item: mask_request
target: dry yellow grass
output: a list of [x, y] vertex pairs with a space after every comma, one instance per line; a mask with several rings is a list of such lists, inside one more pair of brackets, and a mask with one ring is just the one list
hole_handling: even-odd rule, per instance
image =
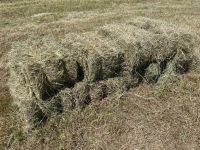
[[[128, 0], [124, 1], [116, 0], [111, 1], [107, 0], [81, 1], [64, 1], [60, 0], [44, 1], [13, 1], [1, 0], [0, 3], [0, 97], [0, 122], [0, 149], [63, 149], [163, 149], [199, 149], [199, 139], [200, 135], [199, 126], [199, 101], [200, 97], [199, 92], [200, 86], [199, 76], [194, 73], [181, 77], [180, 82], [172, 84], [166, 85], [164, 90], [158, 91], [151, 86], [143, 85], [127, 94], [117, 96], [96, 104], [92, 105], [82, 112], [75, 112], [68, 118], [52, 119], [45, 129], [37, 130], [30, 136], [22, 133], [19, 122], [16, 124], [16, 109], [11, 104], [12, 101], [7, 88], [6, 84], [9, 74], [6, 66], [7, 60], [7, 53], [11, 47], [11, 43], [15, 41], [24, 40], [28, 37], [34, 35], [42, 36], [50, 33], [61, 39], [66, 33], [75, 32], [92, 31], [95, 27], [114, 22], [120, 22], [125, 19], [137, 16], [143, 16], [167, 21], [190, 29], [200, 36], [200, 2], [197, 0], [153, 0], [146, 2], [143, 0]], [[196, 53], [200, 55], [198, 49]], [[58, 125], [54, 123], [59, 121]], [[58, 126], [63, 128], [56, 128]]]

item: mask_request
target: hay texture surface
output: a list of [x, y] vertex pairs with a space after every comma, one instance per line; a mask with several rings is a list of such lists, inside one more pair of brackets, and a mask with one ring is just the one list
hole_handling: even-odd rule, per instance
[[9, 65], [11, 74], [9, 84], [11, 92], [15, 100], [15, 103], [19, 106], [22, 118], [26, 121], [26, 125], [33, 127], [45, 122], [48, 117], [53, 113], [58, 113], [69, 112], [76, 108], [84, 108], [93, 101], [97, 100], [99, 101], [110, 95], [126, 91], [131, 88], [135, 87], [144, 80], [148, 83], [155, 83], [160, 80], [165, 76], [176, 75], [185, 73], [191, 70], [192, 63], [196, 59], [194, 55], [196, 39], [195, 35], [186, 30], [177, 28], [176, 26], [161, 21], [144, 18], [135, 18], [124, 23], [110, 24], [102, 27], [93, 32], [88, 32], [77, 34], [68, 34], [60, 41], [56, 39], [51, 35], [45, 36], [41, 38], [34, 37], [22, 42], [14, 43], [11, 51], [9, 54]]

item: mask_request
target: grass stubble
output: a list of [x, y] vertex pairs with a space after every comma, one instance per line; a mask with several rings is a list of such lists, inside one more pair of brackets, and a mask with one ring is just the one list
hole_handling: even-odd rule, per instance
[[137, 16], [143, 16], [157, 19], [161, 19], [190, 29], [198, 35], [200, 35], [200, 27], [199, 2], [194, 0], [188, 1], [162, 1], [153, 0], [149, 2], [139, 1], [86, 1], [14, 1], [10, 1], [1, 1], [0, 6], [0, 60], [1, 64], [0, 69], [1, 74], [0, 105], [0, 117], [1, 121], [0, 136], [1, 149], [56, 149], [131, 149], [135, 148], [140, 149], [144, 148], [147, 149], [198, 149], [200, 132], [198, 127], [199, 125], [199, 99], [200, 79], [198, 73], [193, 72], [177, 77], [178, 82], [169, 83], [158, 89], [149, 85], [143, 84], [127, 93], [117, 94], [104, 100], [100, 103], [94, 103], [82, 111], [78, 110], [72, 113], [67, 117], [57, 116], [50, 119], [45, 127], [37, 130], [32, 133], [23, 133], [15, 106], [12, 106], [12, 99], [10, 95], [6, 84], [9, 74], [7, 66], [7, 54], [11, 48], [11, 43], [17, 41], [24, 40], [28, 37], [36, 35], [43, 36], [50, 33], [60, 39], [67, 33], [93, 31], [96, 27], [115, 22], [120, 22], [125, 19]]

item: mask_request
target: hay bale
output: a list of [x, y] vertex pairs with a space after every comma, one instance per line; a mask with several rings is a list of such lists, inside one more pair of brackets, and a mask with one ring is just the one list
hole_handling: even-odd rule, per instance
[[28, 64], [24, 67], [23, 71], [26, 84], [25, 86], [29, 89], [29, 93], [31, 94], [31, 97], [36, 97], [37, 100], [42, 100], [40, 101], [46, 100], [51, 97], [57, 92], [53, 87], [49, 81], [40, 64], [30, 63], [32, 64]]
[[99, 32], [102, 34], [102, 33], [108, 37], [106, 38], [110, 38], [116, 40], [123, 50], [124, 48], [125, 50], [125, 66], [127, 71], [131, 72], [135, 72], [135, 69], [136, 71], [138, 67], [145, 65], [147, 63], [155, 61], [160, 62], [164, 61], [166, 58], [171, 56], [174, 50], [170, 48], [168, 48], [168, 44], [169, 40], [164, 36], [162, 35], [152, 34], [152, 33], [136, 27], [135, 26], [123, 24], [123, 25], [119, 24], [116, 24], [112, 25], [108, 25], [102, 28]]
[[92, 101], [100, 101], [108, 96], [107, 92], [107, 88], [106, 84], [102, 81], [103, 82], [100, 82], [96, 83], [98, 82], [92, 83], [90, 85], [90, 89], [89, 93]]
[[156, 63], [152, 63], [152, 65], [151, 63], [145, 71], [145, 76], [144, 76], [148, 84], [149, 83], [156, 83], [161, 74], [161, 70], [160, 65]]
[[[19, 106], [21, 115], [27, 124], [27, 125], [36, 126], [43, 121], [54, 112], [62, 112], [61, 99], [55, 95], [59, 92], [56, 85], [55, 87], [53, 82], [60, 82], [63, 77], [64, 72], [62, 59], [60, 62], [59, 55], [61, 54], [62, 48], [57, 44], [53, 38], [48, 36], [43, 38], [32, 38], [26, 40], [28, 41], [14, 43], [12, 46], [12, 50], [9, 54], [9, 65], [11, 74], [9, 82], [10, 90], [12, 95], [15, 99], [16, 104]], [[56, 76], [61, 73], [63, 75]], [[48, 65], [48, 60], [51, 60]]]
[[66, 58], [68, 59], [64, 58], [63, 59], [65, 66], [66, 71], [68, 80], [68, 83], [75, 84], [78, 80], [78, 75], [79, 77], [78, 70], [79, 70], [78, 65], [75, 59], [74, 61], [72, 58]]
[[103, 59], [102, 62], [102, 71], [103, 73], [102, 78], [104, 79], [108, 79], [108, 78], [120, 76], [120, 75], [123, 70], [124, 57], [124, 53], [122, 52], [110, 51], [106, 51], [108, 52], [105, 52], [102, 58]]
[[72, 91], [73, 91], [73, 95], [76, 105], [76, 107], [81, 108], [81, 109], [86, 107], [91, 101], [91, 98], [89, 94], [89, 87], [88, 83], [84, 82], [80, 82], [76, 84]]
[[63, 106], [62, 99], [60, 95], [56, 95], [50, 98], [46, 101], [37, 101], [37, 103], [40, 108], [45, 115], [46, 117], [50, 117], [53, 114], [58, 113], [62, 113], [63, 111]]
[[120, 93], [122, 93], [130, 89], [131, 88], [136, 87], [139, 83], [139, 78], [137, 77], [128, 76], [126, 77], [119, 77], [111, 78], [97, 82], [90, 84], [90, 96], [92, 101], [96, 101], [95, 100], [99, 101], [113, 94]]
[[87, 81], [91, 82], [96, 81], [102, 79], [102, 58], [98, 53], [88, 52], [89, 53], [84, 67], [85, 69], [84, 68], [85, 72], [85, 81]]
[[42, 123], [46, 122], [47, 118], [47, 116], [42, 111], [36, 102], [32, 101], [30, 102], [25, 104], [24, 107], [23, 106], [19, 107], [21, 108], [21, 110], [24, 108], [24, 110], [25, 111], [21, 111], [21, 116], [22, 115], [24, 116], [22, 117], [25, 121], [26, 124], [25, 125], [27, 130], [40, 126]]
[[[168, 49], [172, 49], [174, 51], [172, 56], [167, 58], [170, 59], [174, 59], [172, 58], [175, 57], [176, 54], [176, 58], [175, 59], [179, 57], [180, 57], [181, 60], [184, 54], [184, 57], [193, 57], [194, 60], [194, 54], [196, 46], [197, 40], [197, 36], [188, 29], [178, 27], [173, 24], [168, 23], [164, 21], [156, 20], [148, 18], [140, 17], [138, 17], [138, 18], [126, 21], [128, 22], [126, 23], [134, 26], [135, 27], [139, 27], [137, 28], [143, 29], [154, 34], [157, 34], [162, 35], [166, 37], [168, 42]], [[188, 60], [192, 58], [186, 58]]]
[[28, 129], [40, 126], [40, 125], [45, 123], [48, 118], [49, 117], [53, 114], [61, 113], [63, 112], [63, 108], [61, 100], [61, 98], [57, 95], [52, 98], [46, 101], [43, 101], [33, 100], [28, 102], [28, 101], [23, 104], [20, 108], [24, 110], [22, 111], [21, 112], [22, 115], [23, 113], [27, 128], [26, 126], [27, 130]]
[[97, 32], [91, 33], [92, 32], [88, 32], [79, 35], [69, 34], [66, 38], [65, 42], [66, 42], [67, 47], [73, 49], [72, 53], [73, 57], [75, 55], [77, 56], [75, 56], [78, 62], [83, 69], [84, 71], [84, 77], [86, 81], [92, 82], [101, 79], [105, 79], [109, 78], [114, 77], [120, 74], [124, 60], [124, 56], [123, 58], [124, 53], [112, 40], [108, 40], [99, 36]]
[[190, 70], [193, 60], [192, 62], [192, 58], [191, 58], [183, 53], [181, 54], [180, 54], [174, 58], [176, 59], [173, 60], [174, 66], [174, 71], [178, 74], [183, 74], [187, 72], [189, 71], [187, 70]]
[[61, 97], [62, 101], [63, 111], [64, 113], [70, 111], [74, 109], [76, 105], [75, 100], [73, 96], [73, 94], [72, 89], [68, 88], [66, 88], [62, 90], [57, 94]]
[[[129, 20], [123, 24], [115, 24], [107, 25], [99, 29], [99, 33], [105, 37], [112, 40], [117, 42], [120, 47], [125, 50], [125, 56], [124, 60], [125, 60], [124, 66], [125, 70], [134, 74], [137, 73], [145, 72], [147, 66], [154, 62], [157, 62], [161, 64], [166, 64], [169, 62], [173, 62], [177, 64], [173, 66], [175, 70], [177, 68], [182, 68], [182, 72], [186, 71], [188, 67], [191, 62], [190, 59], [194, 55], [193, 53], [195, 48], [196, 36], [189, 31], [184, 29], [180, 29], [174, 25], [168, 24], [165, 22], [146, 18], [141, 17]], [[187, 57], [184, 61], [180, 61], [182, 58], [182, 53]], [[164, 70], [166, 65], [162, 65], [161, 72]]]
[[50, 60], [45, 60], [44, 63], [45, 64], [43, 68], [49, 80], [56, 89], [60, 89], [65, 86], [69, 86], [69, 87], [73, 85], [75, 81], [74, 82], [73, 76], [71, 79], [69, 74], [68, 76], [68, 73], [65, 67], [66, 67], [65, 64], [64, 60], [60, 59], [48, 59]]
[[[24, 76], [26, 84], [25, 86], [27, 87], [30, 97], [29, 97], [31, 105], [27, 104], [24, 107], [28, 109], [26, 110], [28, 122], [31, 122], [31, 124], [36, 124], [33, 126], [36, 126], [46, 120], [44, 119], [50, 116], [54, 113], [62, 113], [63, 109], [61, 104], [62, 100], [61, 99], [57, 94], [57, 90], [53, 88], [47, 77], [43, 71], [40, 64], [28, 64], [28, 65], [24, 67]], [[30, 111], [32, 113], [27, 113]]]

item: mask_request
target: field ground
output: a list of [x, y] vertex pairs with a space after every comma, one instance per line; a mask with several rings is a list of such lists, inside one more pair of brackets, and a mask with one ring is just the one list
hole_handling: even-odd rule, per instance
[[[186, 75], [180, 77], [180, 82], [171, 85], [167, 85], [163, 91], [159, 91], [150, 85], [143, 85], [123, 95], [112, 97], [108, 100], [100, 104], [94, 104], [82, 112], [74, 112], [67, 120], [61, 120], [59, 126], [63, 128], [53, 131], [55, 124], [51, 123], [47, 126], [45, 131], [39, 131], [30, 138], [22, 133], [20, 125], [17, 121], [16, 113], [17, 109], [12, 104], [12, 99], [10, 95], [6, 84], [9, 76], [9, 71], [7, 67], [7, 54], [11, 48], [12, 42], [23, 40], [30, 36], [38, 35], [43, 36], [47, 34], [51, 34], [60, 39], [67, 33], [74, 32], [82, 32], [95, 30], [96, 27], [115, 22], [120, 22], [124, 20], [138, 16], [142, 16], [151, 18], [164, 20], [182, 27], [188, 28], [200, 36], [200, 0], [114, 0], [17, 0], [0, 0], [0, 149], [53, 149], [57, 148], [62, 149], [134, 149], [200, 149], [200, 131], [199, 127], [200, 123], [199, 117], [200, 99], [200, 75], [192, 72]], [[67, 133], [64, 135], [60, 134], [63, 132]], [[78, 117], [72, 117], [78, 114]]]

